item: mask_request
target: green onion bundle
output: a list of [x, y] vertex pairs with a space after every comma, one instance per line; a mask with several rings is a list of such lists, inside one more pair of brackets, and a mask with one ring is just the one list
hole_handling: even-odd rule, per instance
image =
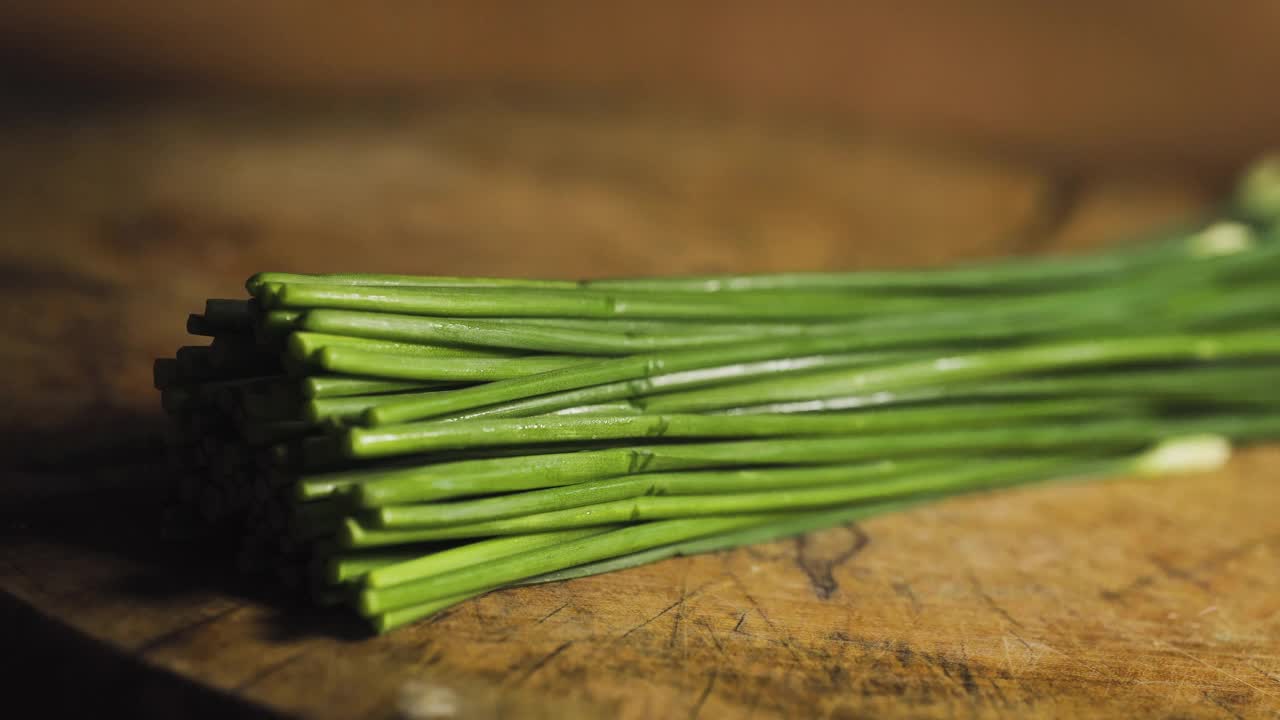
[[261, 273], [248, 279], [249, 299], [213, 299], [187, 321], [188, 332], [211, 340], [155, 362], [155, 384], [175, 426], [174, 460], [184, 471], [174, 490], [177, 517], [234, 540], [241, 568], [326, 603], [350, 606], [381, 632], [505, 586], [566, 579], [789, 536], [945, 497], [1051, 479], [1206, 469], [1224, 462], [1232, 445], [1280, 438], [1280, 163], [1256, 166], [1221, 213], [1154, 237], [1086, 255], [994, 261], [944, 269], [563, 281], [390, 275]]

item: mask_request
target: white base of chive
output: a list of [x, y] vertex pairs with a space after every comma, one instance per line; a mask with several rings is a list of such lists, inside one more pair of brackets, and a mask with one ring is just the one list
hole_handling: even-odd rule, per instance
[[1137, 458], [1134, 464], [1135, 472], [1146, 475], [1177, 473], [1207, 472], [1223, 467], [1230, 458], [1232, 450], [1230, 442], [1227, 438], [1217, 435], [1205, 434], [1173, 438], [1160, 442]]
[[1252, 229], [1243, 223], [1227, 221], [1212, 224], [1189, 239], [1190, 253], [1193, 257], [1206, 258], [1236, 254], [1251, 249], [1256, 243], [1255, 235]]

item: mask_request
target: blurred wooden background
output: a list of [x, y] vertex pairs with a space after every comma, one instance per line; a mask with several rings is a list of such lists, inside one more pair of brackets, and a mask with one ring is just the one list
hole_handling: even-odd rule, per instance
[[716, 107], [735, 112], [800, 114], [978, 142], [1069, 164], [1187, 163], [1214, 168], [1229, 166], [1280, 140], [1280, 95], [1272, 89], [1280, 71], [1280, 2], [1239, 0], [1226, 4], [1190, 0], [1038, 3], [1009, 0], [937, 0], [785, 3], [551, 0], [533, 3], [484, 0], [434, 2], [299, 0], [172, 3], [155, 0], [7, 2], [0, 12], [0, 43], [9, 71], [39, 85], [50, 71], [62, 77], [191, 93], [250, 91], [325, 98], [504, 94]]

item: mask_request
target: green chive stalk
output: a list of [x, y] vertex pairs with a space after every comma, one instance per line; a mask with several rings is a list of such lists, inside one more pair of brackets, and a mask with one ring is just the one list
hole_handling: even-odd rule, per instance
[[173, 526], [233, 548], [238, 568], [326, 606], [357, 611], [379, 632], [403, 625], [489, 591], [610, 572], [669, 558], [764, 542], [969, 493], [998, 491], [1039, 481], [1211, 469], [1226, 461], [1231, 445], [1280, 439], [1280, 175], [1273, 157], [1245, 173], [1233, 197], [1213, 213], [1134, 243], [1070, 256], [985, 260], [948, 268], [579, 280], [260, 272], [246, 283], [250, 298], [213, 298], [184, 318], [194, 343], [155, 363], [152, 378], [168, 416]]
[[345, 453], [352, 458], [372, 458], [458, 449], [526, 444], [659, 438], [707, 438], [847, 435], [1004, 425], [1016, 421], [1141, 414], [1144, 404], [1125, 398], [1096, 398], [1081, 400], [1055, 398], [1017, 402], [973, 403], [787, 417], [766, 415], [714, 416], [683, 414], [628, 416], [546, 416], [533, 418], [462, 420], [447, 422], [423, 422], [365, 429], [355, 427], [346, 432]]

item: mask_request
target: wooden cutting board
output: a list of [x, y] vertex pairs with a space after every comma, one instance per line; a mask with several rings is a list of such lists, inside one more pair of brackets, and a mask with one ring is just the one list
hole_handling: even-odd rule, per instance
[[365, 111], [251, 106], [134, 105], [10, 114], [0, 135], [0, 278], [5, 475], [0, 488], [0, 587], [5, 593], [5, 654], [15, 667], [38, 662], [65, 686], [49, 703], [95, 700], [83, 688], [109, 685], [138, 713], [199, 715], [232, 705], [319, 717], [980, 717], [1274, 717], [1280, 713], [1280, 447], [1251, 449], [1214, 475], [1054, 485], [958, 500], [782, 542], [555, 585], [497, 592], [385, 637], [371, 638], [341, 616], [286, 612], [185, 549], [156, 541], [155, 498], [167, 480], [156, 438], [163, 423], [149, 381], [150, 360], [183, 344], [182, 321], [209, 296], [237, 296], [244, 276], [261, 269], [563, 276], [918, 265], [986, 255], [1086, 247], [1203, 208], [1215, 192], [1189, 177], [1076, 176], [1052, 172], [988, 148], [981, 154], [824, 127], [588, 107], [516, 107], [471, 103]]

